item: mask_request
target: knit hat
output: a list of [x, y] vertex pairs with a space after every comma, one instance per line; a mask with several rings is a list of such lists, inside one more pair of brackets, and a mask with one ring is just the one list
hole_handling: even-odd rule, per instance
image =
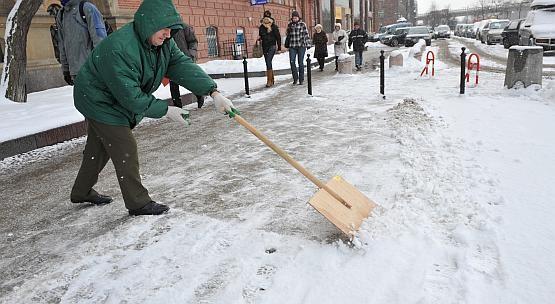
[[354, 27], [355, 26], [359, 25], [360, 27], [360, 23], [357, 21], [355, 21], [354, 23]]
[[263, 16], [266, 17], [271, 17], [271, 12], [269, 10], [265, 10], [267, 11], [264, 11]]
[[316, 26], [315, 24], [315, 29], [319, 29], [317, 28], [323, 29], [323, 26], [321, 24], [317, 24]]
[[293, 11], [291, 15], [293, 17], [299, 17], [300, 19], [300, 16], [298, 12], [299, 11]]

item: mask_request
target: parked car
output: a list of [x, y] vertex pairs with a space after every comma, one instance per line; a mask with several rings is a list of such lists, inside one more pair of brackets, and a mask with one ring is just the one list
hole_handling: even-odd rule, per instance
[[480, 42], [482, 38], [481, 36], [483, 28], [490, 22], [490, 19], [486, 19], [479, 22], [477, 29], [476, 27], [475, 38], [476, 40], [480, 40]]
[[423, 26], [415, 26], [417, 27], [412, 27], [408, 29], [408, 33], [405, 37], [405, 46], [409, 47], [414, 45], [421, 39], [425, 40], [427, 46], [431, 46], [431, 39], [432, 39], [427, 27]]
[[498, 20], [496, 21], [492, 21], [489, 25], [489, 29], [484, 39], [486, 44], [490, 45], [500, 43], [502, 42], [502, 35], [501, 35], [504, 29], [510, 22], [510, 20]]
[[555, 1], [541, 0], [534, 0], [531, 5], [532, 10], [528, 14], [526, 18], [521, 25], [519, 30], [520, 38], [520, 45], [533, 45], [542, 46], [546, 52], [547, 51], [555, 50]]
[[497, 19], [488, 19], [484, 24], [479, 33], [480, 35], [480, 39], [479, 39], [481, 43], [485, 43], [485, 39], [490, 29], [490, 27], [489, 29], [491, 23], [497, 21]]
[[479, 27], [481, 23], [482, 22], [475, 22], [473, 25], [471, 32], [469, 33], [469, 37], [467, 38], [471, 38], [476, 39], [477, 33], [478, 29], [479, 31]]
[[463, 30], [466, 24], [457, 24], [455, 27], [454, 31], [454, 35], [457, 36], [461, 37], [462, 36]]
[[393, 34], [387, 35], [384, 38], [382, 42], [385, 44], [389, 46], [396, 47], [400, 45], [404, 45], [405, 43], [405, 38], [407, 34], [409, 29], [408, 27], [403, 27], [405, 28], [397, 28]]
[[387, 29], [387, 27], [385, 26], [381, 26], [378, 31], [378, 32], [374, 34], [375, 35], [369, 37], [369, 41], [372, 42], [376, 42], [381, 41], [381, 38], [386, 35]]
[[514, 45], [518, 45], [520, 40], [519, 31], [520, 26], [524, 20], [525, 19], [518, 19], [510, 22], [505, 28], [502, 33], [502, 43], [505, 49], [507, 49]]
[[473, 24], [468, 24], [464, 26], [462, 30], [462, 37], [471, 38], [471, 34], [473, 30]]
[[386, 36], [392, 35], [395, 33], [396, 29], [400, 28], [411, 27], [413, 23], [407, 22], [401, 22], [399, 23], [391, 24], [381, 28], [380, 29], [379, 33], [377, 38], [383, 43]]
[[435, 39], [444, 38], [450, 38], [451, 33], [450, 29], [448, 25], [439, 25], [434, 29], [434, 33]]

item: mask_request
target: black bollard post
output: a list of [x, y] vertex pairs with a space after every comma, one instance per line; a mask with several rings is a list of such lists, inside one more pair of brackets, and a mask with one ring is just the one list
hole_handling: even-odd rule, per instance
[[380, 58], [380, 95], [381, 93], [384, 99], [385, 99], [385, 73], [384, 69], [385, 69], [384, 65], [385, 59], [384, 52], [382, 49], [380, 52], [381, 54], [379, 58]]
[[243, 57], [244, 74], [245, 90], [246, 95], [250, 97], [249, 86], [248, 77], [248, 73], [247, 62], [246, 57]]
[[311, 72], [311, 63], [310, 54], [307, 54], [307, 60], [306, 58], [307, 66], [307, 72], [308, 90], [308, 94], [312, 96], [312, 89]]
[[461, 59], [461, 66], [460, 85], [460, 94], [465, 94], [465, 83], [466, 65], [466, 51], [465, 53], [466, 48], [464, 47], [462, 47]]

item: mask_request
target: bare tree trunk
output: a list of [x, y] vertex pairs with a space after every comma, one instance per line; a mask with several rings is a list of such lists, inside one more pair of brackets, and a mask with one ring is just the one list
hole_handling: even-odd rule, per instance
[[27, 35], [30, 27], [31, 21], [33, 17], [42, 3], [42, 0], [17, 0], [6, 21], [6, 25], [5, 42], [6, 40], [4, 67], [1, 80], [2, 87], [6, 89], [5, 97], [16, 102], [26, 102], [26, 59]]

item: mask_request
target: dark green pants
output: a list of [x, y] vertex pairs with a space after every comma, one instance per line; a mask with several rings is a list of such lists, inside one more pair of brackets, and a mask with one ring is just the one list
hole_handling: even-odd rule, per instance
[[88, 135], [81, 166], [72, 189], [71, 196], [71, 200], [84, 200], [90, 195], [97, 193], [92, 189], [98, 180], [98, 176], [110, 158], [112, 159], [126, 208], [131, 210], [138, 209], [142, 207], [151, 201], [148, 191], [142, 184], [139, 172], [139, 167], [137, 145], [136, 141], [129, 127], [108, 125], [87, 119], [88, 127]]

